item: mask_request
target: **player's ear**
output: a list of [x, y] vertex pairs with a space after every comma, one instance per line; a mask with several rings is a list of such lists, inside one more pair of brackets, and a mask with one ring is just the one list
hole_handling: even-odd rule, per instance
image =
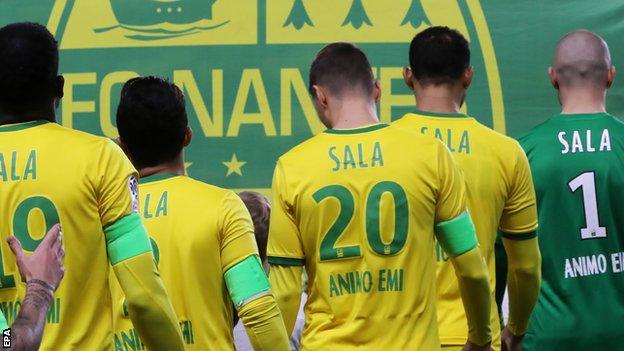
[[55, 98], [61, 99], [64, 95], [64, 77], [61, 75], [60, 75], [56, 77], [55, 82], [55, 92], [54, 90]]
[[321, 87], [317, 85], [313, 85], [312, 88], [314, 92], [315, 100], [319, 107], [323, 108], [321, 109], [326, 109], [328, 106], [328, 98], [324, 91]]
[[557, 90], [559, 90], [559, 87], [558, 80], [556, 71], [552, 66], [548, 68], [548, 73], [552, 86]]
[[608, 71], [607, 80], [607, 88], [610, 88], [612, 85], [614, 81], [616, 74], [616, 70], [615, 66], [611, 66]]
[[403, 72], [404, 81], [408, 88], [413, 91], [414, 90], [413, 73], [409, 67], [404, 67]]
[[187, 127], [185, 133], [184, 141], [183, 146], [186, 147], [191, 143], [193, 135], [192, 129], [189, 127]]
[[379, 103], [381, 96], [381, 91], [380, 82], [379, 80], [375, 80], [374, 82], [373, 91], [373, 95], [375, 102], [375, 103]]
[[474, 72], [474, 70], [472, 66], [470, 66], [470, 67], [466, 69], [464, 73], [462, 85], [463, 85], [464, 89], [468, 89], [468, 88], [471, 84], [473, 78]]
[[126, 155], [129, 159], [130, 157], [130, 156], [128, 152], [127, 148], [121, 137], [120, 136], [115, 139], [114, 138], [115, 143], [119, 146]]

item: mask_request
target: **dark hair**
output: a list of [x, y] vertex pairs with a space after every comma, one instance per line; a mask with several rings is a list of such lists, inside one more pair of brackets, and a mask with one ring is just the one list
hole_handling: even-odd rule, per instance
[[124, 146], [135, 167], [141, 168], [154, 166], [171, 161], [177, 157], [184, 146], [184, 140], [188, 122], [184, 96], [180, 89], [172, 83], [159, 77], [149, 76], [130, 79], [123, 87], [116, 117], [117, 127]]
[[468, 42], [458, 31], [445, 26], [433, 26], [417, 34], [412, 41], [410, 46], [409, 55], [410, 67], [415, 79], [424, 85], [433, 84], [433, 85], [452, 84], [456, 82], [470, 66], [470, 51]]
[[57, 43], [52, 34], [43, 26], [38, 23], [13, 23], [0, 28], [0, 106], [5, 113], [18, 114], [28, 113], [43, 107], [54, 99], [57, 88], [56, 83], [56, 78], [58, 74], [59, 56]]
[[360, 91], [370, 95], [372, 93], [374, 85], [374, 78], [370, 64], [364, 52], [353, 44], [342, 42], [327, 45], [319, 51], [315, 59], [311, 65], [309, 77], [309, 87], [310, 93], [314, 96], [313, 85], [321, 85], [327, 87], [331, 93], [340, 96], [346, 91]]
[[268, 237], [270, 213], [270, 204], [267, 198], [257, 192], [245, 191], [238, 194], [244, 203], [250, 213], [254, 226], [255, 237], [257, 244], [260, 257], [263, 262], [266, 260], [266, 252]]

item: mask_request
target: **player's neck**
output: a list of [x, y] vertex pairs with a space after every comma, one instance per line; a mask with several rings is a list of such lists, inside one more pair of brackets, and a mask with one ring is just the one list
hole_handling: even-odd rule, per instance
[[379, 123], [376, 111], [376, 107], [374, 103], [364, 103], [360, 101], [342, 101], [339, 105], [332, 108], [331, 115], [331, 124], [333, 129], [351, 129]]
[[438, 86], [431, 86], [421, 89], [417, 89], [415, 92], [416, 104], [416, 108], [422, 111], [445, 114], [455, 114], [460, 112], [461, 105], [463, 104], [463, 91], [457, 91], [444, 85]]
[[564, 114], [576, 114], [597, 113], [606, 112], [605, 101], [605, 93], [597, 92], [562, 92], [560, 95], [560, 99], [562, 108], [561, 113]]
[[184, 159], [181, 153], [175, 160], [157, 165], [158, 166], [144, 167], [139, 169], [139, 174], [141, 178], [153, 175], [160, 174], [171, 174], [184, 175], [185, 173]]
[[54, 114], [38, 112], [34, 112], [30, 113], [17, 115], [8, 113], [4, 113], [4, 111], [0, 110], [0, 125], [9, 124], [23, 123], [35, 121], [40, 120], [44, 120], [52, 122], [56, 122], [56, 118]]

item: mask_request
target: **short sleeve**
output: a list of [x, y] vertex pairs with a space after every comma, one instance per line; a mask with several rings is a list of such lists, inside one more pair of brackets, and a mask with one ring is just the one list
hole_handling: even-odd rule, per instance
[[447, 221], [457, 217], [466, 211], [466, 190], [464, 178], [459, 168], [445, 145], [440, 142], [438, 144], [438, 189], [436, 210], [435, 219], [436, 223]]
[[516, 144], [515, 164], [513, 168], [513, 172], [510, 176], [510, 186], [507, 200], [501, 218], [500, 225], [500, 229], [505, 237], [515, 234], [525, 234], [534, 232], [537, 228], [537, 220], [536, 197], [529, 164], [527, 157], [519, 144]]
[[280, 161], [279, 160], [274, 172], [272, 187], [272, 193], [273, 205], [271, 213], [267, 252], [269, 263], [273, 265], [300, 266], [304, 265], [304, 252], [300, 233], [294, 218], [294, 205], [292, 199], [289, 199], [287, 185], [284, 176]]
[[220, 226], [221, 242], [220, 248], [221, 252], [221, 263], [223, 272], [252, 255], [258, 255], [257, 245], [255, 240], [253, 223], [250, 215], [242, 200], [233, 192], [229, 191], [224, 197], [221, 206], [222, 213]]
[[138, 194], [138, 173], [120, 148], [111, 140], [106, 140], [101, 150], [97, 168], [97, 178], [95, 182], [96, 194], [98, 203], [100, 219], [103, 227], [110, 225], [129, 214], [138, 212], [139, 201]]

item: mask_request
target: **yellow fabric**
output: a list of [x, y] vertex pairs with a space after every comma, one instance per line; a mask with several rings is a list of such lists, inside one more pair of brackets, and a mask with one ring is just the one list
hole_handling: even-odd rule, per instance
[[128, 312], [145, 346], [152, 351], [160, 350], [164, 351], [175, 350], [180, 351], [184, 350], [181, 334], [173, 308], [160, 278], [151, 253], [148, 252], [123, 261], [113, 266], [116, 277], [125, 294]]
[[491, 336], [490, 315], [489, 306], [491, 306], [491, 297], [489, 293], [489, 280], [487, 268], [478, 248], [475, 248], [462, 255], [450, 258], [455, 270], [462, 299], [467, 318], [468, 326], [468, 340], [478, 345], [484, 345], [491, 341]]
[[512, 334], [520, 336], [525, 334], [531, 313], [537, 301], [540, 289], [541, 275], [541, 256], [538, 244], [538, 239], [534, 238], [527, 240], [512, 240], [503, 238], [503, 242], [508, 258], [508, 285], [509, 307], [509, 317], [507, 326]]
[[301, 301], [302, 289], [302, 274], [303, 268], [299, 266], [274, 266], [271, 267], [269, 278], [270, 283], [274, 292], [276, 292], [278, 306], [282, 314], [287, 333], [291, 335], [295, 325]]
[[[537, 224], [536, 200], [528, 161], [521, 147], [515, 140], [487, 128], [471, 117], [458, 117], [434, 116], [420, 113], [411, 113], [394, 122], [394, 126], [410, 130], [442, 140], [449, 148], [465, 177], [468, 197], [467, 204], [473, 219], [480, 245], [480, 249], [489, 269], [491, 296], [491, 321], [494, 350], [500, 350], [500, 327], [495, 300], [495, 269], [494, 246], [498, 228], [510, 234], [520, 234], [536, 231]], [[437, 280], [438, 318], [440, 329], [440, 338], [443, 345], [461, 345], [465, 343], [468, 330], [465, 313], [463, 309], [456, 277], [446, 255], [437, 246]]]
[[[206, 184], [184, 176], [170, 176], [169, 178], [151, 181], [149, 177], [140, 180], [140, 212], [152, 241], [163, 283], [168, 292], [177, 316], [187, 350], [233, 350], [233, 306], [227, 290], [223, 275], [227, 269], [257, 252], [250, 215], [241, 200], [234, 192]], [[130, 320], [124, 312], [124, 296], [115, 280], [111, 278], [115, 331], [115, 350], [131, 349], [140, 342], [136, 337]]]
[[285, 328], [280, 311], [273, 296], [266, 295], [243, 305], [239, 310], [239, 315], [245, 327], [251, 343], [255, 351], [290, 351], [289, 338]]
[[[436, 322], [435, 303], [435, 267], [433, 229], [436, 222], [455, 218], [465, 210], [465, 196], [463, 179], [446, 147], [436, 140], [391, 127], [353, 129], [346, 134], [321, 133], [293, 149], [278, 159], [273, 182], [273, 203], [268, 248], [269, 263], [272, 258], [284, 258], [292, 261], [305, 260], [305, 268], [309, 277], [308, 300], [305, 307], [306, 321], [302, 339], [302, 350], [364, 350], [439, 350]], [[321, 261], [321, 246], [339, 216], [349, 217], [350, 205], [341, 206], [336, 196], [320, 196], [327, 187], [344, 189], [341, 196], [353, 197], [353, 217], [341, 221], [345, 227], [328, 249], [338, 257]], [[380, 199], [367, 200], [379, 182], [396, 183], [406, 194], [408, 210], [403, 219], [394, 214], [406, 203], [395, 204], [401, 199], [389, 193], [382, 194]], [[296, 296], [301, 287], [292, 287], [293, 291], [281, 290], [289, 285], [279, 280], [283, 274], [271, 276], [277, 301]], [[394, 247], [390, 244], [396, 239], [395, 223], [408, 223], [406, 241], [399, 252], [389, 254]], [[379, 231], [384, 244], [375, 251], [368, 236], [376, 236], [366, 226], [379, 220]], [[359, 255], [347, 259], [354, 247], [359, 247]], [[374, 208], [381, 201], [379, 209]]]
[[464, 346], [442, 346], [442, 351], [462, 351], [463, 347]]
[[[48, 123], [12, 131], [0, 130], [0, 173], [5, 173], [6, 182], [0, 174], [0, 239], [3, 287], [0, 291], [0, 302], [9, 323], [13, 323], [17, 310], [15, 301], [24, 299], [25, 285], [21, 283], [15, 260], [6, 242], [7, 236], [14, 232], [13, 225], [16, 220], [26, 221], [26, 217], [16, 218], [16, 208], [36, 196], [49, 200], [58, 213], [63, 229], [63, 240], [66, 253], [65, 262], [65, 275], [51, 305], [48, 320], [40, 350], [112, 350], [112, 310], [108, 286], [109, 268], [103, 227], [131, 213], [133, 202], [128, 179], [138, 174], [116, 144], [108, 139], [65, 128], [53, 123]], [[29, 213], [28, 230], [15, 232], [26, 250], [34, 249], [30, 243], [41, 238], [46, 231], [45, 223], [49, 228], [53, 225], [54, 210], [47, 209], [45, 214], [34, 207]], [[12, 279], [18, 287], [9, 287], [8, 279]]]

